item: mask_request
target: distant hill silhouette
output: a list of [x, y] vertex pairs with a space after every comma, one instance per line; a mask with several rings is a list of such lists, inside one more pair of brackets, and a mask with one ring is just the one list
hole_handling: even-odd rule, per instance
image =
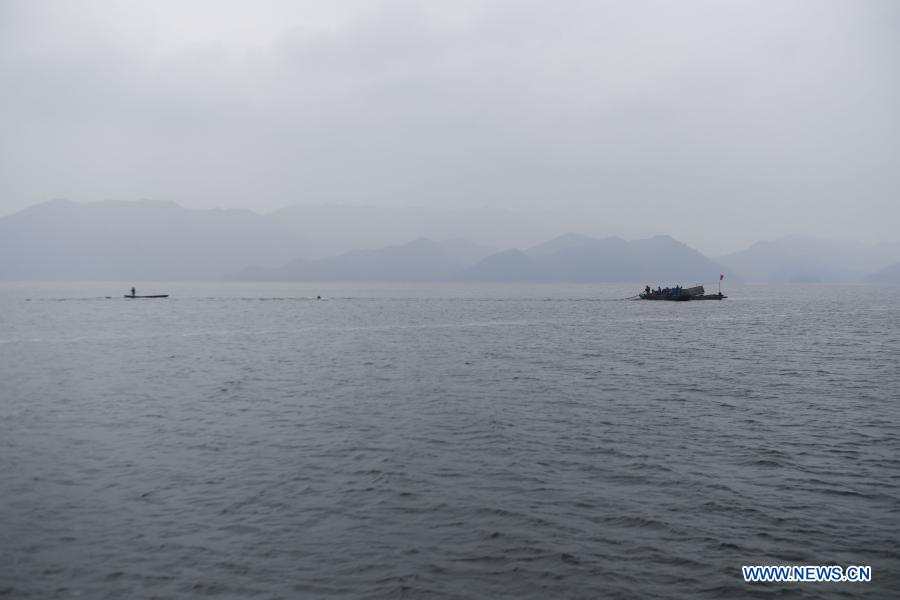
[[254, 264], [268, 269], [298, 258], [312, 259], [343, 254], [359, 248], [377, 248], [401, 244], [419, 237], [442, 240], [446, 251], [469, 264], [504, 246], [531, 244], [563, 232], [580, 220], [575, 217], [487, 208], [470, 209], [382, 208], [333, 205], [289, 207], [264, 216], [247, 210], [191, 210], [170, 202], [145, 201], [135, 202], [110, 201], [90, 203], [55, 200], [0, 218], [0, 279], [111, 279], [133, 281], [152, 279], [218, 279]]
[[247, 269], [235, 275], [234, 279], [245, 280], [310, 281], [341, 281], [374, 282], [378, 281], [405, 282], [446, 281], [478, 254], [478, 246], [455, 240], [442, 244], [421, 238], [405, 244], [369, 250], [357, 250], [338, 256], [312, 260], [297, 259], [277, 268], [267, 269], [258, 267]]
[[850, 283], [861, 282], [866, 274], [886, 265], [900, 257], [900, 246], [888, 244], [869, 245], [856, 242], [822, 240], [799, 236], [791, 236], [773, 241], [760, 241], [745, 250], [716, 258], [721, 262], [740, 273], [745, 281], [753, 283]]
[[490, 255], [472, 266], [455, 275], [455, 279], [464, 281], [479, 282], [522, 282], [537, 281], [541, 279], [541, 271], [535, 259], [520, 250], [512, 249]]
[[598, 231], [595, 222], [582, 217], [549, 213], [520, 212], [498, 208], [440, 209], [417, 207], [381, 208], [337, 205], [287, 207], [268, 215], [309, 243], [309, 249], [304, 258], [319, 258], [339, 255], [358, 248], [377, 248], [401, 244], [420, 237], [435, 240], [446, 240], [461, 238], [477, 244], [499, 248], [526, 247], [559, 235], [574, 228], [593, 234], [625, 233], [638, 236], [644, 231], [628, 230], [607, 222], [602, 223], [603, 231]]
[[879, 284], [900, 284], [900, 262], [896, 262], [878, 271], [867, 276], [864, 280], [868, 283]]
[[593, 243], [598, 240], [589, 236], [578, 233], [569, 232], [549, 240], [530, 247], [527, 251], [528, 255], [535, 258], [542, 258], [561, 251], [566, 251]]
[[277, 265], [305, 253], [307, 247], [304, 241], [275, 221], [246, 210], [189, 210], [169, 202], [103, 202], [86, 204], [57, 200], [35, 206], [13, 215], [0, 218], [0, 279], [113, 280], [131, 281], [160, 279], [179, 280], [215, 280], [247, 264]]
[[459, 274], [458, 279], [472, 281], [505, 281], [510, 280], [544, 282], [625, 282], [667, 284], [709, 281], [716, 278], [723, 268], [697, 251], [667, 236], [657, 236], [649, 239], [628, 241], [615, 237], [597, 239], [578, 234], [568, 233], [523, 251], [510, 251], [490, 256]]
[[240, 280], [324, 281], [444, 281], [499, 282], [628, 282], [665, 284], [713, 281], [723, 268], [695, 250], [667, 236], [659, 236], [645, 240], [627, 241], [618, 238], [596, 239], [576, 234], [567, 234], [525, 250], [506, 250], [489, 255], [470, 266], [465, 265], [449, 251], [447, 246], [423, 238], [403, 245], [371, 250], [355, 251], [338, 256], [314, 260], [296, 260], [276, 269], [247, 269], [235, 276]]
[[754, 244], [750, 248], [713, 260], [667, 235], [631, 240], [564, 232], [565, 218], [549, 215], [523, 215], [499, 209], [443, 210], [412, 208], [387, 209], [340, 206], [292, 207], [265, 216], [246, 210], [189, 210], [167, 201], [77, 203], [57, 199], [0, 219], [0, 280], [218, 280], [231, 277], [244, 280], [575, 282], [627, 282], [666, 285], [714, 281], [720, 271], [728, 275], [728, 282], [859, 282], [892, 279], [890, 264], [900, 261], [900, 244], [867, 244], [792, 237]]

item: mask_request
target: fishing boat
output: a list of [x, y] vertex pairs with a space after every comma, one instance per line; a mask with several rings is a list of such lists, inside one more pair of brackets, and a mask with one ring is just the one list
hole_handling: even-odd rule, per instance
[[123, 298], [132, 299], [147, 299], [168, 298], [168, 294], [148, 295], [136, 295], [136, 289], [133, 285], [130, 290], [130, 294], [125, 294]]
[[645, 287], [645, 291], [637, 296], [637, 299], [645, 300], [666, 301], [683, 301], [706, 300], [721, 300], [728, 297], [721, 293], [720, 289], [718, 293], [710, 294], [706, 294], [703, 286], [699, 285], [688, 288], [677, 286], [669, 288], [663, 288], [659, 287], [654, 290], [649, 285]]

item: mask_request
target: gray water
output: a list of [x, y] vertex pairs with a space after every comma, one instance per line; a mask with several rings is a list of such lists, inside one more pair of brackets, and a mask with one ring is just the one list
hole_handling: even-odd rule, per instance
[[[100, 284], [3, 284], [0, 294], [0, 593], [17, 598], [370, 598], [899, 597], [900, 570], [900, 289], [887, 287], [729, 287], [723, 302], [670, 303], [621, 301], [637, 291], [627, 286], [487, 286], [139, 285], [139, 293], [170, 292], [168, 300], [124, 300], [124, 285]], [[872, 565], [872, 583], [743, 584], [739, 567], [744, 564]]]

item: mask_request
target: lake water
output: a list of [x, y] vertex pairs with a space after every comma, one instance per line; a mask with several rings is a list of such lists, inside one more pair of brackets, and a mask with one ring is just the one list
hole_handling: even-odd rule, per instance
[[[167, 300], [124, 300], [128, 284], [0, 284], [0, 596], [45, 598], [545, 598], [900, 597], [900, 289], [826, 286], [728, 287], [726, 301], [678, 303], [622, 301], [639, 290], [629, 286], [329, 285], [139, 284], [138, 293], [169, 292]], [[739, 567], [752, 564], [872, 565], [872, 583], [744, 584]]]

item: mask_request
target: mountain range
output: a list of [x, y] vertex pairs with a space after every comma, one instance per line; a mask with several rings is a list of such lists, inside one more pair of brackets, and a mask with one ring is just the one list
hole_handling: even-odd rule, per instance
[[292, 207], [263, 216], [248, 210], [191, 210], [172, 203], [151, 201], [80, 203], [58, 200], [37, 205], [0, 219], [0, 280], [188, 280], [389, 281], [578, 282], [691, 283], [713, 281], [718, 273], [727, 273], [731, 282], [779, 283], [900, 283], [900, 245], [821, 240], [796, 236], [757, 243], [739, 252], [712, 258], [669, 236], [659, 235], [630, 240], [606, 235], [571, 233], [567, 219], [492, 209], [460, 210], [359, 208], [346, 206]]
[[0, 218], [0, 280], [172, 280], [217, 279], [241, 266], [252, 264], [278, 265], [308, 251], [306, 242], [276, 221], [246, 210], [189, 210], [172, 203], [151, 201], [80, 203], [58, 200], [37, 205], [10, 216]]
[[719, 257], [715, 260], [727, 265], [748, 282], [755, 283], [853, 283], [865, 281], [874, 282], [881, 280], [881, 276], [874, 273], [900, 260], [900, 244], [865, 244], [860, 242], [823, 240], [800, 236], [790, 236], [778, 240], [757, 242], [745, 250]]
[[726, 269], [694, 249], [668, 236], [655, 236], [651, 238], [627, 241], [617, 237], [598, 239], [578, 234], [570, 233], [521, 251], [511, 250], [489, 256], [459, 274], [457, 278], [468, 281], [595, 282], [703, 282], [716, 277]]
[[869, 275], [865, 279], [866, 283], [879, 284], [887, 284], [900, 285], [900, 262], [896, 262]]
[[658, 236], [645, 240], [627, 241], [617, 238], [597, 239], [578, 234], [569, 233], [525, 250], [490, 252], [488, 248], [467, 244], [458, 240], [450, 244], [421, 238], [408, 243], [379, 249], [354, 251], [339, 256], [313, 260], [298, 259], [274, 270], [257, 267], [243, 270], [233, 277], [240, 280], [319, 281], [397, 281], [570, 282], [699, 281], [708, 280], [722, 270], [722, 266], [710, 260], [697, 251], [667, 236]]
[[389, 281], [421, 282], [451, 280], [469, 265], [478, 262], [482, 257], [493, 254], [493, 249], [480, 246], [461, 240], [453, 240], [438, 243], [422, 237], [406, 244], [368, 250], [356, 250], [337, 256], [311, 260], [307, 259], [296, 259], [278, 268], [250, 267], [235, 274], [229, 279], [244, 280], [283, 281], [360, 281], [364, 282]]

